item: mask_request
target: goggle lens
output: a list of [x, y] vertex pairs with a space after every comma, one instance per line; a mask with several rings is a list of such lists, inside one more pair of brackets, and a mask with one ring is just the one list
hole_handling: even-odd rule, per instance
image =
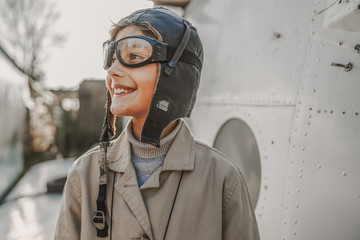
[[137, 38], [128, 38], [126, 39], [120, 40], [117, 45], [116, 50], [117, 56], [120, 56], [121, 60], [125, 63], [129, 65], [133, 65], [142, 63], [149, 59], [152, 55], [153, 49], [152, 50], [152, 45], [147, 41], [143, 39]]

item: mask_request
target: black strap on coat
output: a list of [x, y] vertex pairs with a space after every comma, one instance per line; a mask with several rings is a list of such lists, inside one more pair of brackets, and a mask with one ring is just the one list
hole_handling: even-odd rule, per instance
[[97, 210], [93, 214], [93, 222], [96, 228], [98, 237], [108, 237], [108, 231], [109, 227], [106, 221], [106, 204], [105, 206], [107, 184], [106, 163], [107, 148], [108, 148], [110, 144], [109, 142], [112, 137], [114, 133], [111, 127], [109, 116], [109, 94], [107, 94], [107, 100], [105, 104], [106, 112], [102, 128], [102, 133], [100, 139], [100, 151], [99, 164], [100, 168], [99, 187], [98, 197], [96, 202], [97, 206]]
[[93, 217], [93, 221], [97, 230], [97, 236], [100, 237], [107, 237], [108, 235], [108, 225], [106, 222], [106, 208], [105, 203], [106, 189], [107, 185], [106, 184], [102, 184], [99, 188], [99, 193], [97, 201], [96, 200], [97, 205], [97, 209], [94, 213]]

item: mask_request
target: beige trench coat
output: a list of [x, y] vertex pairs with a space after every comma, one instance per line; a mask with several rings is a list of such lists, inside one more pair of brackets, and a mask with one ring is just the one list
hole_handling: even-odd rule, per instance
[[[128, 240], [141, 239], [145, 236], [152, 240], [162, 240], [164, 235], [182, 171], [184, 172], [168, 227], [166, 240], [202, 240], [259, 239], [257, 224], [250, 202], [245, 182], [238, 169], [223, 155], [217, 151], [195, 140], [185, 123], [182, 119], [182, 125], [170, 148], [163, 165], [139, 188], [134, 168], [131, 162], [131, 148], [125, 132], [121, 134], [119, 138], [112, 142], [108, 150], [107, 162], [108, 170], [108, 182], [106, 202], [107, 210], [107, 221], [109, 224], [112, 211], [112, 239]], [[92, 221], [92, 215], [96, 207], [96, 201], [98, 194], [99, 160], [99, 148], [95, 148], [82, 156], [75, 162], [70, 170], [64, 192], [56, 230], [55, 239], [68, 240], [74, 240], [111, 239], [97, 237], [96, 229]]]

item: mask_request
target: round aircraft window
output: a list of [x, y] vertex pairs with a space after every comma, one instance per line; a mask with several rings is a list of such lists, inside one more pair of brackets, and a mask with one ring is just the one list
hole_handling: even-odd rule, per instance
[[255, 137], [250, 128], [245, 122], [239, 119], [230, 119], [221, 127], [214, 141], [214, 148], [215, 148], [229, 157], [234, 164], [239, 168], [246, 181], [252, 205], [255, 209], [258, 200], [261, 180], [261, 167], [259, 149]]

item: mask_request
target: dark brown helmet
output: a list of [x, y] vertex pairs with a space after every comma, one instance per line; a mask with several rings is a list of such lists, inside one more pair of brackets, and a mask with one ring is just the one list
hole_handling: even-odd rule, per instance
[[[160, 69], [154, 93], [151, 102], [148, 114], [141, 132], [140, 141], [158, 146], [160, 143], [160, 137], [163, 130], [171, 121], [183, 117], [189, 117], [195, 104], [197, 90], [199, 85], [201, 69], [203, 60], [203, 50], [201, 41], [195, 28], [187, 21], [170, 10], [162, 7], [154, 7], [154, 8], [139, 10], [120, 20], [117, 25], [121, 26], [133, 24], [145, 26], [158, 35], [161, 41], [174, 48], [174, 52], [168, 52], [169, 57], [169, 61], [160, 63]], [[109, 110], [107, 110], [108, 117], [107, 122], [112, 126], [107, 128], [113, 136], [115, 130], [114, 123], [115, 118]], [[109, 97], [107, 109], [110, 109], [111, 100]]]

